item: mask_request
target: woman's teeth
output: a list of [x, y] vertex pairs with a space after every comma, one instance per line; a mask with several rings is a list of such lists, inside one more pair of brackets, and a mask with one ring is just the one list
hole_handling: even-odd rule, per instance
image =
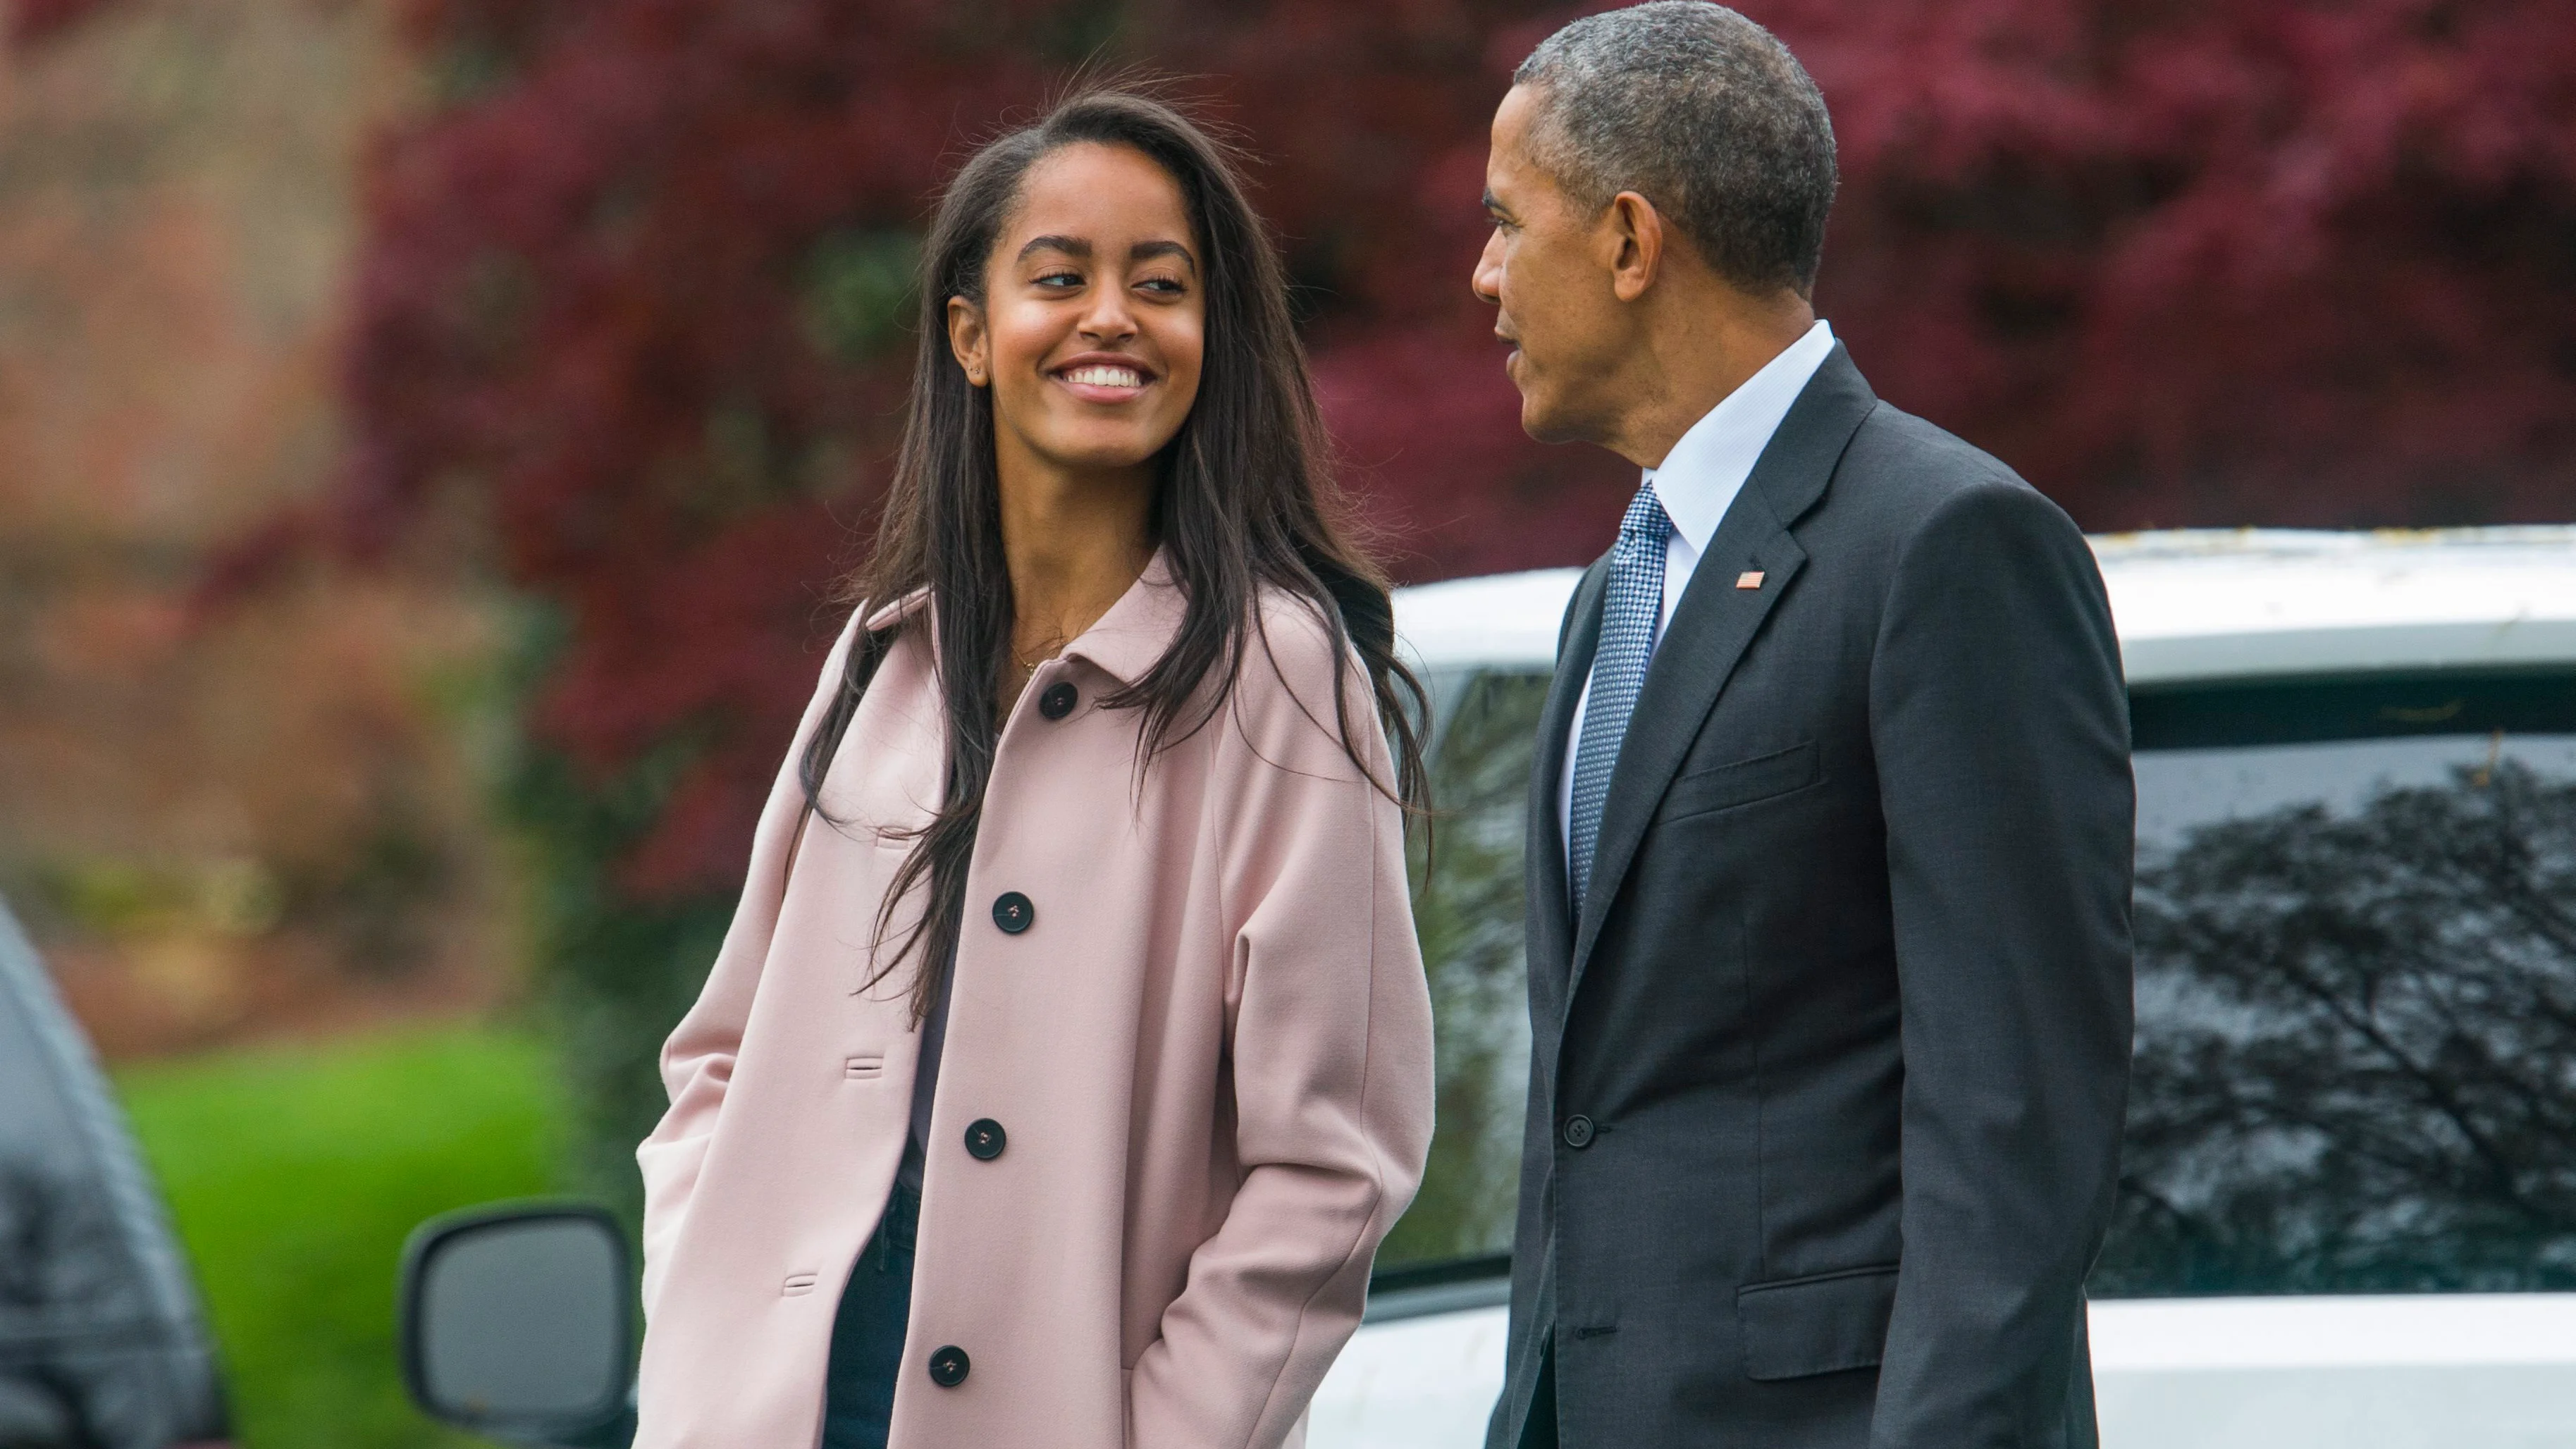
[[1071, 369], [1062, 375], [1070, 382], [1091, 385], [1128, 388], [1140, 388], [1143, 384], [1143, 376], [1134, 369], [1101, 365], [1091, 365]]

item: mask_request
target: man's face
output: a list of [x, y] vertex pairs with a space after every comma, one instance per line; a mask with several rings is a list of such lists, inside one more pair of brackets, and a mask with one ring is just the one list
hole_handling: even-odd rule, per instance
[[1527, 87], [1509, 90], [1494, 118], [1484, 201], [1494, 227], [1471, 279], [1476, 295], [1498, 308], [1496, 335], [1513, 347], [1505, 368], [1523, 397], [1521, 424], [1532, 437], [1545, 442], [1605, 439], [1619, 410], [1616, 381], [1620, 363], [1631, 352], [1633, 319], [1613, 291], [1612, 267], [1618, 248], [1597, 216], [1583, 214], [1528, 154], [1526, 141], [1539, 104]]

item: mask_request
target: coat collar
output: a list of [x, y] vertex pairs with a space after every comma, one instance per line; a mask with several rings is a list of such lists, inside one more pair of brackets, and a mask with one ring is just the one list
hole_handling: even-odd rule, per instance
[[[1064, 648], [1064, 659], [1088, 659], [1127, 686], [1149, 674], [1180, 631], [1180, 620], [1189, 607], [1162, 549], [1157, 548], [1144, 570], [1100, 619]], [[871, 633], [930, 609], [930, 589], [915, 589], [867, 617]]]
[[1131, 687], [1143, 679], [1164, 656], [1178, 633], [1186, 611], [1186, 596], [1171, 572], [1165, 550], [1158, 548], [1138, 578], [1101, 618], [1063, 649], [1063, 658], [1085, 660]]
[[[927, 612], [930, 591], [924, 586], [888, 604], [878, 607], [868, 614], [862, 627], [869, 633], [881, 632], [916, 613]], [[869, 606], [862, 604], [863, 609]]]
[[[1132, 686], [1150, 672], [1176, 637], [1186, 610], [1186, 597], [1170, 571], [1165, 551], [1158, 548], [1139, 577], [1102, 617], [1062, 651], [1062, 658], [1082, 658], [1115, 677], [1123, 685]], [[923, 587], [869, 615], [865, 627], [873, 633], [929, 609], [929, 590]], [[936, 640], [927, 641], [935, 650]]]

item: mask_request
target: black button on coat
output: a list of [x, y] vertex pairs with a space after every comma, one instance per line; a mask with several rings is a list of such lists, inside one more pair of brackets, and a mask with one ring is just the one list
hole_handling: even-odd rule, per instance
[[966, 1351], [954, 1344], [935, 1349], [928, 1360], [928, 1370], [933, 1382], [944, 1388], [953, 1388], [962, 1384], [970, 1373], [971, 1361]]
[[1034, 922], [1034, 907], [1029, 897], [1017, 891], [1004, 893], [996, 899], [992, 908], [994, 920], [999, 928], [1006, 933], [1015, 935], [1026, 931]]
[[1007, 1134], [1001, 1124], [989, 1118], [975, 1120], [968, 1126], [964, 1135], [966, 1149], [971, 1156], [980, 1161], [990, 1161], [1000, 1156], [1007, 1145]]

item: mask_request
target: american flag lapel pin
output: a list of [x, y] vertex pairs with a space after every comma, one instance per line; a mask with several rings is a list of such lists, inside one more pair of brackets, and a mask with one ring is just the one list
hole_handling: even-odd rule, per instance
[[1735, 583], [1735, 587], [1740, 590], [1757, 590], [1762, 587], [1765, 579], [1765, 572], [1757, 569], [1740, 573]]

